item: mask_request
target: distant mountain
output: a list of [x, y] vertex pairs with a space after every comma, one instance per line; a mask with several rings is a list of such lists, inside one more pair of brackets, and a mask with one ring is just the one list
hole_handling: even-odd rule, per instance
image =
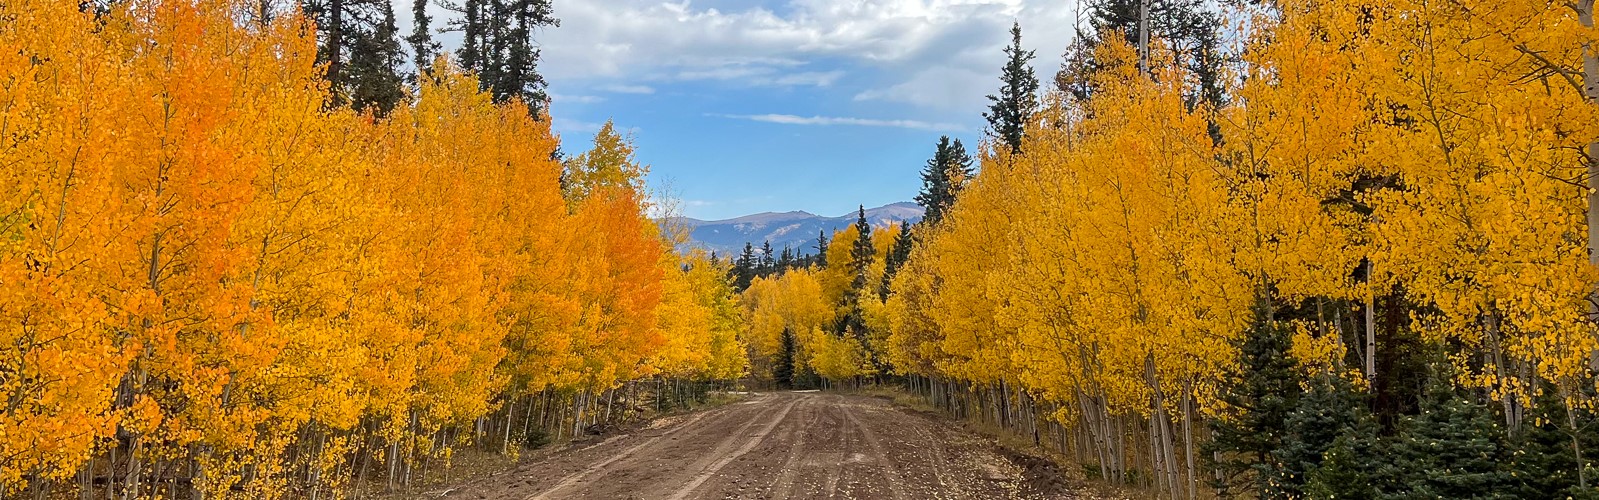
[[[676, 221], [691, 230], [688, 245], [712, 251], [723, 257], [739, 254], [747, 241], [758, 249], [763, 242], [770, 242], [775, 253], [788, 246], [798, 254], [814, 254], [817, 235], [825, 231], [831, 239], [833, 232], [854, 224], [857, 216], [854, 212], [837, 217], [825, 217], [802, 211], [787, 212], [767, 212], [723, 220], [707, 221], [690, 218], [681, 218]], [[901, 202], [866, 210], [866, 218], [873, 227], [885, 227], [906, 222], [918, 222], [923, 218], [924, 209], [915, 203]]]

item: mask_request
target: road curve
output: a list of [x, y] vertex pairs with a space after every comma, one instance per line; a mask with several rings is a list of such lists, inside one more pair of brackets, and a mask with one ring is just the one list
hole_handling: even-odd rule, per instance
[[652, 425], [526, 463], [512, 470], [449, 489], [446, 498], [538, 500], [575, 499], [714, 499], [857, 498], [866, 499], [1071, 498], [1066, 491], [1040, 491], [1032, 485], [1051, 483], [1026, 476], [1037, 474], [1009, 460], [990, 440], [951, 427], [925, 416], [894, 407], [884, 399], [811, 392], [779, 392], [758, 394], [747, 400], [700, 412], [657, 420]]

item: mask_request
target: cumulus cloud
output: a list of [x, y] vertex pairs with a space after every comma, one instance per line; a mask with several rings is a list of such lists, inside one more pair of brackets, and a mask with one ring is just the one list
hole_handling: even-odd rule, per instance
[[838, 125], [903, 128], [936, 131], [958, 131], [965, 130], [963, 126], [955, 124], [929, 122], [917, 120], [896, 119], [890, 120], [850, 117], [802, 116], [786, 114], [767, 114], [745, 115], [717, 114], [712, 116], [727, 118], [748, 120], [771, 123], [795, 125], [812, 125], [825, 126]]
[[631, 94], [653, 94], [656, 90], [650, 86], [640, 85], [630, 85], [612, 84], [599, 87], [599, 90], [612, 93]]
[[572, 95], [556, 94], [552, 93], [550, 97], [552, 101], [564, 103], [583, 104], [592, 104], [602, 102], [606, 99], [600, 96], [586, 95]]
[[[646, 94], [673, 82], [715, 82], [754, 87], [839, 87], [847, 74], [851, 88], [840, 88], [858, 101], [890, 102], [972, 113], [984, 103], [983, 96], [995, 89], [1011, 22], [1020, 20], [1024, 30], [1024, 44], [1039, 55], [1034, 65], [1042, 81], [1048, 79], [1072, 34], [1077, 1], [1050, 0], [587, 0], [556, 3], [556, 14], [562, 26], [537, 33], [542, 52], [540, 70], [556, 88], [587, 88], [594, 92]], [[409, 32], [409, 6], [397, 5], [402, 32]], [[459, 33], [445, 33], [440, 38], [450, 49], [459, 44]], [[435, 25], [457, 15], [434, 7]]]
[[[881, 99], [918, 104], [939, 104], [958, 88], [969, 104], [980, 101], [990, 82], [968, 77], [973, 74], [995, 75], [1000, 67], [1010, 22], [1020, 19], [1026, 32], [1024, 43], [1038, 50], [1040, 73], [1051, 72], [1052, 63], [1068, 42], [1074, 17], [1072, 2], [1048, 0], [779, 0], [766, 2], [625, 0], [565, 2], [556, 8], [563, 26], [540, 34], [544, 57], [541, 68], [554, 81], [693, 81], [716, 80], [751, 86], [832, 86], [848, 72], [881, 73], [881, 79], [862, 78], [865, 88], [851, 90], [864, 99]], [[924, 76], [959, 76], [931, 83], [917, 83]]]

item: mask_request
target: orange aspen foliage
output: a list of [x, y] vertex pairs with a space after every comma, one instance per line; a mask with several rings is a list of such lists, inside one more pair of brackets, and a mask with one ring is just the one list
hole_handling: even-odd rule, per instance
[[[581, 201], [568, 207], [547, 117], [531, 117], [521, 103], [494, 104], [473, 79], [441, 61], [408, 100], [383, 119], [330, 108], [312, 33], [295, 14], [264, 23], [240, 21], [236, 1], [118, 3], [105, 13], [84, 12], [74, 3], [24, 0], [0, 6], [0, 166], [0, 423], [0, 497], [33, 484], [72, 485], [74, 475], [104, 477], [118, 494], [135, 497], [205, 496], [263, 498], [346, 495], [359, 463], [380, 462], [393, 473], [426, 456], [447, 457], [474, 421], [533, 391], [607, 387], [660, 371], [668, 344], [678, 348], [670, 369], [703, 377], [736, 378], [746, 367], [733, 295], [716, 266], [668, 253], [640, 195], [646, 169], [633, 165], [626, 141], [608, 139], [587, 164], [598, 168]], [[672, 307], [661, 307], [663, 280], [673, 279]]]

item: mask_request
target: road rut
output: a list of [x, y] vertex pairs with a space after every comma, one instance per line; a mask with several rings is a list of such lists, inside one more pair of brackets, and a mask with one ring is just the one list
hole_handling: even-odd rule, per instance
[[774, 392], [706, 411], [659, 420], [650, 426], [580, 448], [555, 453], [506, 472], [447, 490], [446, 498], [541, 500], [570, 499], [719, 499], [858, 498], [862, 499], [1075, 498], [1069, 491], [1036, 491], [1028, 475], [1040, 473], [1017, 465], [989, 440], [922, 415], [897, 408], [884, 399], [813, 392]]

